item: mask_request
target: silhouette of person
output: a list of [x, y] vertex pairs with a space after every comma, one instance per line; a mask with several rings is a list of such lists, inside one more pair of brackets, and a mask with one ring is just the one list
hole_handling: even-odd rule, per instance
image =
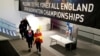
[[29, 50], [28, 50], [30, 53], [32, 46], [32, 44], [34, 40], [34, 32], [31, 28], [30, 25], [28, 29], [25, 33], [25, 35], [28, 46]]
[[22, 21], [21, 21], [19, 25], [19, 32], [23, 40], [24, 36], [24, 25]]
[[26, 39], [25, 35], [26, 30], [27, 32], [27, 27], [30, 26], [26, 18], [22, 20], [23, 26], [24, 36]]
[[37, 53], [38, 51], [40, 55], [41, 53], [41, 43], [43, 42], [42, 33], [41, 34], [40, 29], [37, 29], [34, 36], [36, 46], [37, 50]]

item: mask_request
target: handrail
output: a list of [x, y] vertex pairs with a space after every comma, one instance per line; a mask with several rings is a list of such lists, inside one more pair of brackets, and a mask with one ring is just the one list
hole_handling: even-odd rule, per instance
[[82, 30], [79, 29], [79, 31], [85, 32], [88, 33], [95, 35], [100, 36], [99, 34], [94, 34], [96, 33], [89, 32]]
[[[2, 25], [0, 25], [0, 27], [3, 27], [9, 29], [9, 30], [16, 30], [17, 29], [14, 23], [12, 23], [8, 21], [1, 18], [0, 18], [0, 22]], [[5, 24], [3, 25], [3, 24]], [[4, 26], [5, 25], [5, 26]]]
[[10, 26], [16, 28], [14, 23], [12, 23], [8, 21], [1, 18], [0, 19], [1, 24], [2, 23]]

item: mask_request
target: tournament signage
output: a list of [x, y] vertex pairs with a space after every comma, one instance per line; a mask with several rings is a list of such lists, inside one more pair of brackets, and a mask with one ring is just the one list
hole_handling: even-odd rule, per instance
[[73, 23], [83, 25], [92, 27], [99, 28], [99, 26], [97, 22], [100, 14], [99, 11], [100, 13], [100, 9], [99, 2], [94, 0], [19, 0], [19, 10], [22, 11], [28, 12], [39, 15], [43, 16], [52, 17], [50, 18], [54, 19], [52, 18], [57, 19], [70, 22]]

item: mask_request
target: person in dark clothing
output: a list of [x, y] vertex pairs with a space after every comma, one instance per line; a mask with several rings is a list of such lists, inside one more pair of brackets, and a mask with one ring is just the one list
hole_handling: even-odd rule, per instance
[[34, 32], [29, 25], [29, 28], [25, 33], [26, 40], [28, 45], [29, 50], [28, 50], [30, 53], [32, 46], [32, 44], [34, 40]]
[[26, 18], [22, 20], [23, 24], [23, 26], [24, 30], [27, 30], [27, 26], [30, 26]]
[[27, 26], [29, 26], [29, 24], [27, 20], [26, 19], [26, 18], [22, 20], [19, 26], [19, 28], [22, 39], [24, 39], [24, 36], [26, 39], [25, 35], [26, 30], [27, 32]]
[[23, 26], [24, 26], [22, 21], [21, 20], [19, 27], [19, 31], [23, 40], [24, 37], [24, 30]]

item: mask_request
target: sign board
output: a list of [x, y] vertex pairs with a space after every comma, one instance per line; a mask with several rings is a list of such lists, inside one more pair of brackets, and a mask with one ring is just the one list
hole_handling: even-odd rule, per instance
[[99, 23], [100, 19], [99, 20], [100, 16], [100, 7], [99, 2], [100, 4], [99, 0], [19, 0], [19, 10], [22, 11], [28, 12], [31, 13], [38, 15], [49, 17], [53, 19], [53, 18], [56, 19], [65, 21], [77, 24], [91, 27], [98, 28], [100, 29], [100, 21]]

